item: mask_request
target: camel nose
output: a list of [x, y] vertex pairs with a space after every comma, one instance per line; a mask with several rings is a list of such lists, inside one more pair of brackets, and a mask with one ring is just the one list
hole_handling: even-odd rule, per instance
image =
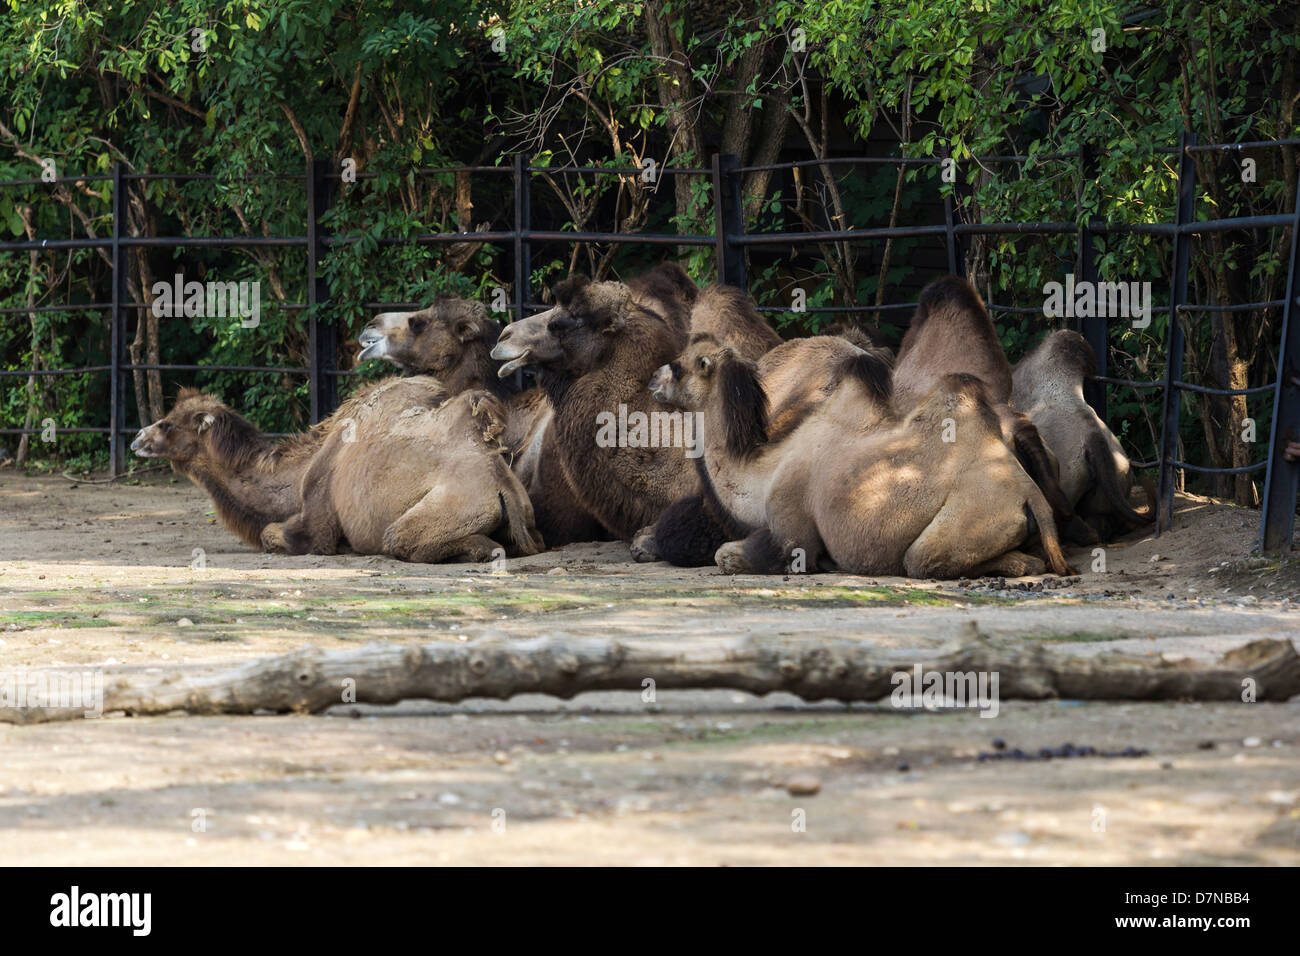
[[663, 365], [654, 373], [649, 382], [649, 389], [652, 395], [657, 399], [663, 401], [672, 379], [672, 373], [669, 365]]

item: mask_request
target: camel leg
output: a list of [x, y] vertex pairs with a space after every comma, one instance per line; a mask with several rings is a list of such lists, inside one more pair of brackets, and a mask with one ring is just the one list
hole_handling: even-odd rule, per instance
[[[801, 566], [799, 573], [817, 569], [821, 550], [820, 546], [790, 545], [788, 541], [784, 542], [767, 528], [761, 528], [742, 540], [729, 542], [718, 548], [715, 554], [715, 562], [721, 570], [728, 574], [749, 573], [785, 573], [791, 570], [791, 564], [798, 560]], [[795, 553], [799, 550], [803, 551], [802, 556]]]
[[970, 577], [983, 576], [1020, 577], [1045, 574], [1047, 569], [1045, 560], [1017, 550], [1011, 550], [968, 571]]
[[333, 505], [328, 479], [303, 483], [308, 489], [299, 512], [283, 522], [269, 524], [262, 530], [261, 543], [265, 551], [292, 555], [307, 554], [331, 555], [337, 553], [337, 544], [343, 532]]
[[497, 493], [476, 501], [467, 501], [460, 495], [435, 487], [386, 529], [383, 538], [383, 553], [399, 559], [419, 563], [435, 563], [451, 560], [482, 561], [490, 560], [495, 550], [503, 548], [483, 532], [495, 530], [502, 522], [501, 503]]
[[[1028, 522], [1020, 513], [990, 514], [972, 501], [973, 507], [963, 507], [963, 502], [950, 499], [906, 551], [903, 560], [906, 575], [919, 578], [954, 578], [968, 575], [976, 569], [991, 565], [1018, 545], [1025, 537]], [[1034, 560], [1018, 552], [1027, 564]], [[1043, 573], [1041, 568], [1037, 571], [1026, 571], [1021, 573]], [[1012, 560], [1007, 567], [1019, 566]]]

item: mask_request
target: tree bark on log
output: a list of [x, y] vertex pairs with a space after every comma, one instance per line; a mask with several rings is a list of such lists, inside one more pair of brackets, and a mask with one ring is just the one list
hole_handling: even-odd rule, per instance
[[[198, 674], [176, 667], [157, 672], [106, 675], [102, 712], [153, 715], [180, 711], [191, 714], [316, 713], [344, 703], [387, 704], [416, 699], [454, 702], [471, 697], [506, 699], [518, 694], [541, 693], [568, 699], [583, 691], [642, 690], [651, 679], [656, 689], [737, 689], [761, 695], [782, 690], [809, 700], [872, 701], [891, 696], [900, 673], [911, 674], [918, 664], [924, 673], [998, 673], [998, 699], [1182, 700], [1242, 700], [1247, 686], [1257, 701], [1283, 701], [1300, 691], [1300, 657], [1289, 640], [1261, 639], [1233, 650], [1215, 662], [1117, 654], [1086, 657], [1039, 645], [1015, 648], [995, 647], [976, 632], [975, 638], [960, 641], [931, 656], [902, 655], [850, 638], [812, 642], [766, 637], [673, 641], [661, 639], [553, 636], [525, 639], [491, 635], [466, 643], [401, 646], [379, 643], [348, 651], [305, 650], [242, 663], [214, 673]], [[12, 707], [13, 696], [0, 696], [0, 722], [31, 723], [82, 718], [83, 707]], [[0, 671], [0, 689], [9, 677]]]

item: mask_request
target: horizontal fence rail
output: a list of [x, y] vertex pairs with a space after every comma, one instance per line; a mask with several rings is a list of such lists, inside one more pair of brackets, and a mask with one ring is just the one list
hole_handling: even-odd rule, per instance
[[[1271, 553], [1291, 547], [1300, 465], [1281, 454], [1288, 442], [1300, 441], [1300, 332], [1294, 328], [1300, 301], [1300, 199], [1291, 213], [1196, 221], [1194, 153], [1242, 151], [1300, 145], [1300, 139], [1200, 145], [1193, 134], [1184, 132], [1178, 146], [1155, 151], [1179, 156], [1176, 215], [1173, 223], [1110, 223], [1095, 217], [1085, 222], [969, 223], [957, 222], [952, 193], [944, 195], [944, 224], [818, 231], [747, 233], [740, 187], [744, 173], [868, 166], [937, 166], [949, 157], [839, 157], [745, 166], [733, 155], [715, 155], [709, 168], [664, 166], [655, 175], [711, 177], [715, 229], [712, 235], [640, 234], [532, 229], [530, 190], [533, 177], [566, 174], [640, 177], [646, 169], [605, 166], [534, 166], [524, 154], [513, 155], [509, 164], [410, 169], [401, 175], [493, 174], [510, 177], [513, 195], [511, 228], [476, 232], [431, 233], [374, 239], [378, 246], [471, 243], [495, 246], [512, 253], [514, 297], [505, 307], [516, 318], [548, 306], [532, 301], [531, 248], [538, 243], [598, 243], [668, 247], [713, 247], [719, 282], [746, 289], [746, 250], [775, 247], [942, 237], [950, 273], [960, 273], [963, 238], [978, 235], [1075, 236], [1077, 273], [1082, 281], [1098, 282], [1092, 238], [1140, 234], [1167, 237], [1174, 243], [1165, 377], [1158, 382], [1108, 376], [1108, 330], [1105, 316], [1077, 317], [1075, 324], [1097, 354], [1098, 373], [1085, 387], [1089, 403], [1106, 419], [1106, 385], [1161, 393], [1162, 415], [1157, 459], [1132, 464], [1158, 470], [1157, 533], [1170, 527], [1177, 470], [1221, 476], [1266, 471], [1258, 547]], [[110, 362], [77, 368], [0, 370], [0, 382], [26, 377], [109, 374], [110, 427], [59, 428], [69, 434], [107, 434], [110, 439], [110, 474], [122, 473], [126, 428], [126, 376], [138, 371], [210, 371], [307, 376], [314, 422], [338, 407], [337, 379], [356, 372], [336, 368], [339, 329], [326, 317], [332, 302], [318, 267], [330, 248], [363, 241], [367, 236], [331, 235], [323, 222], [341, 182], [378, 179], [380, 172], [354, 172], [346, 178], [326, 160], [316, 160], [302, 173], [240, 175], [135, 173], [116, 163], [111, 174], [0, 181], [0, 188], [70, 183], [111, 183], [112, 229], [109, 237], [0, 241], [0, 251], [106, 250], [112, 259], [112, 302], [4, 307], [0, 314], [101, 311], [110, 313]], [[309, 310], [310, 363], [304, 367], [130, 363], [126, 357], [127, 314], [150, 306], [127, 300], [125, 256], [136, 248], [260, 248], [304, 249], [307, 256], [307, 303], [276, 303], [285, 311]], [[131, 236], [126, 234], [127, 183], [267, 179], [304, 182], [308, 226], [304, 236]], [[1274, 383], [1228, 390], [1186, 382], [1182, 377], [1185, 314], [1282, 309], [1278, 374]], [[1191, 239], [1214, 231], [1285, 228], [1291, 236], [1285, 298], [1238, 305], [1187, 303]], [[1266, 460], [1245, 466], [1218, 469], [1177, 459], [1181, 392], [1211, 395], [1274, 395], [1273, 416]], [[1096, 177], [1094, 154], [1087, 148], [1072, 152], [974, 157], [963, 161], [980, 165], [1076, 161], [1085, 177]], [[785, 307], [761, 304], [762, 313], [860, 314], [909, 312], [915, 301], [874, 305]], [[993, 314], [1037, 314], [1042, 308], [988, 304]], [[365, 309], [418, 309], [422, 303], [363, 303]], [[40, 428], [0, 428], [0, 435], [39, 434]]]

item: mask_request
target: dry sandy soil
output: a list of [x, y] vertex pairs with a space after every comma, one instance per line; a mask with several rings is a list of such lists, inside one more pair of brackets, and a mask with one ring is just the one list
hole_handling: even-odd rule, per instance
[[[995, 720], [967, 710], [908, 711], [877, 705], [807, 704], [785, 695], [661, 691], [653, 705], [631, 692], [443, 704], [411, 701], [393, 708], [341, 707], [323, 716], [106, 718], [73, 724], [0, 726], [0, 862], [37, 864], [760, 863], [1296, 864], [1300, 855], [1300, 704], [1003, 702]], [[251, 552], [217, 525], [204, 495], [165, 473], [105, 486], [0, 472], [0, 668], [205, 668], [309, 645], [338, 650], [380, 638], [394, 643], [462, 640], [479, 633], [640, 635], [664, 639], [716, 634], [838, 635], [924, 653], [949, 641], [971, 619], [997, 643], [1053, 643], [1085, 655], [1109, 649], [1211, 657], [1253, 638], [1300, 635], [1300, 562], [1251, 559], [1259, 514], [1193, 496], [1180, 497], [1175, 528], [1161, 537], [1137, 534], [1105, 548], [1103, 572], [1088, 549], [1069, 553], [1079, 578], [931, 583], [831, 575], [731, 579], [712, 571], [632, 564], [622, 544], [583, 545], [509, 562], [505, 575], [484, 566], [411, 566], [376, 557], [277, 557]], [[1146, 756], [980, 761], [995, 737], [1030, 753], [1068, 743], [1105, 750], [1145, 749]], [[800, 777], [820, 786], [816, 795], [789, 793]]]

